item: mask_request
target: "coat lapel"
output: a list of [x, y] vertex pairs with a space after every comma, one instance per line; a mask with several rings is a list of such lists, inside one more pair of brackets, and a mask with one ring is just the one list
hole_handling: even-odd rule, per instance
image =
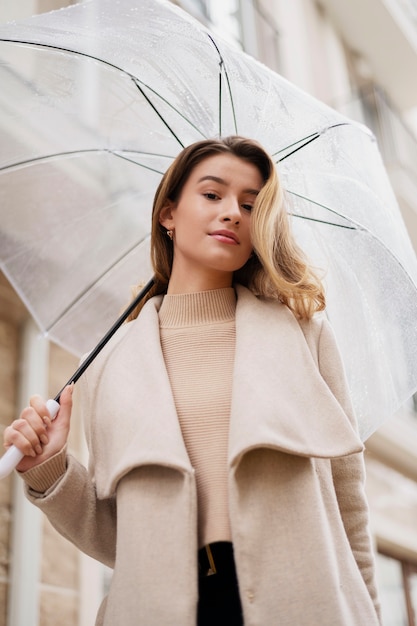
[[91, 413], [92, 427], [91, 440], [94, 446], [93, 454], [95, 477], [101, 497], [110, 496], [121, 477], [135, 467], [154, 464], [172, 468], [181, 472], [193, 472], [182, 435], [160, 344], [158, 313], [161, 298], [154, 298], [145, 305], [138, 319], [125, 326], [98, 360], [92, 373], [93, 386], [92, 395], [95, 400], [94, 409]]
[[321, 376], [317, 365], [313, 358], [299, 324], [288, 308], [281, 304], [268, 302], [258, 299], [248, 289], [237, 287], [238, 297], [236, 315], [236, 349], [232, 399], [229, 450], [229, 463], [234, 466], [246, 451], [259, 447], [269, 447], [295, 455], [329, 458], [348, 455], [362, 450], [363, 446], [341, 406]]

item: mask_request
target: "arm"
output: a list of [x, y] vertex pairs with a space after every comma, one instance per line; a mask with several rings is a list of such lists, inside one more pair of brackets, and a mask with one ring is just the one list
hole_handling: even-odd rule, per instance
[[348, 539], [355, 559], [373, 602], [379, 618], [381, 619], [375, 576], [375, 566], [371, 535], [369, 529], [369, 510], [364, 489], [365, 477], [365, 471], [362, 453], [346, 457], [332, 460], [332, 471], [334, 485], [340, 512]]
[[74, 459], [66, 454], [66, 442], [68, 437], [72, 407], [72, 387], [68, 387], [61, 393], [61, 407], [57, 417], [53, 422], [48, 418], [46, 406], [39, 396], [33, 396], [30, 401], [30, 406], [23, 410], [21, 416], [6, 429], [4, 438], [6, 446], [14, 444], [26, 455], [16, 468], [26, 483], [26, 493], [30, 501], [43, 511], [57, 530], [84, 552], [112, 567], [114, 561], [116, 529], [116, 507], [114, 498], [99, 500], [96, 495], [95, 484], [85, 468]]
[[[26, 482], [26, 494], [29, 500], [44, 512], [57, 531], [85, 553], [110, 567], [114, 567], [116, 539], [116, 508], [115, 497], [99, 501], [97, 497], [94, 485], [86, 469], [71, 456], [66, 456], [65, 450], [58, 454], [64, 455], [66, 466], [65, 471], [51, 487], [42, 493], [35, 490], [29, 485], [35, 481], [28, 476], [29, 472], [22, 475]], [[52, 459], [45, 462], [42, 471], [51, 474], [51, 469], [46, 467], [57, 460]], [[38, 474], [38, 481], [43, 479]]]
[[[365, 492], [365, 469], [363, 452], [346, 457], [338, 458], [331, 461], [334, 486], [345, 531], [355, 559], [374, 604], [376, 611], [380, 619], [380, 607], [377, 595], [375, 576], [375, 566], [371, 535], [369, 529], [369, 510]], [[343, 365], [332, 328], [326, 319], [323, 319], [319, 341], [318, 355], [320, 372], [325, 381], [340, 404], [356, 430], [357, 425], [351, 401]]]

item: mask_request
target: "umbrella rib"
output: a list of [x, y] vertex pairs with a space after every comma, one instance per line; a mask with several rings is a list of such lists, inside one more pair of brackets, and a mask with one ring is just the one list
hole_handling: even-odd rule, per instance
[[218, 123], [219, 135], [221, 138], [222, 134], [222, 105], [221, 107], [222, 99], [222, 62], [221, 60], [219, 66], [218, 87]]
[[211, 35], [207, 33], [208, 38], [209, 38], [217, 52], [220, 60], [219, 65], [220, 69], [219, 74], [219, 135], [222, 136], [222, 116], [221, 118], [222, 110], [222, 71], [224, 71], [225, 76], [229, 93], [233, 119], [234, 129], [236, 134], [238, 133], [236, 115], [233, 98], [230, 81], [224, 60], [220, 51], [215, 41]]
[[115, 64], [88, 53], [74, 50], [60, 46], [50, 44], [42, 43], [26, 40], [16, 39], [12, 39], [0, 37], [0, 41], [7, 43], [14, 43], [35, 46], [40, 48], [44, 48], [56, 50], [88, 58], [108, 66], [112, 68], [122, 72], [134, 79], [136, 77], [128, 71]]
[[[282, 152], [283, 152], [294, 146], [299, 146], [300, 142], [305, 141], [312, 138], [316, 139], [319, 135], [321, 133], [315, 132], [292, 143], [277, 151], [270, 156], [275, 157]], [[300, 147], [302, 147], [307, 144], [304, 144]]]
[[122, 261], [130, 255], [133, 251], [139, 247], [149, 238], [149, 234], [148, 234], [132, 246], [122, 255], [116, 260], [91, 283], [86, 287], [61, 311], [60, 315], [45, 328], [45, 333], [50, 333], [56, 324], [63, 319], [70, 309], [78, 302], [96, 285], [115, 267]]
[[[326, 132], [335, 128], [342, 126], [350, 126], [355, 128], [372, 135], [368, 129], [363, 128], [355, 124], [347, 122], [342, 122], [325, 127], [321, 130], [307, 136], [274, 153], [273, 156], [277, 156], [279, 153], [284, 151], [293, 146], [299, 146], [293, 150], [282, 157], [277, 159], [277, 163], [284, 160], [320, 137]], [[305, 142], [300, 145], [297, 145], [301, 142]]]
[[310, 138], [302, 144], [284, 156], [278, 159], [277, 160], [278, 163], [281, 162], [290, 156], [291, 156], [301, 149], [303, 148], [314, 141], [320, 137], [319, 133]]
[[168, 123], [164, 118], [157, 108], [150, 99], [145, 93], [141, 86], [139, 85], [137, 80], [133, 80], [133, 81], [137, 88], [145, 99], [152, 109], [160, 119], [178, 143], [180, 144], [181, 148], [184, 148], [185, 146]]
[[[150, 105], [165, 124], [174, 137], [183, 148], [185, 148], [183, 144], [164, 120], [156, 108], [138, 85], [138, 82], [142, 82], [140, 79], [127, 70], [115, 64], [91, 54], [70, 49], [65, 47], [42, 43], [24, 40], [10, 39], [0, 38], [0, 41], [7, 43], [15, 43], [34, 46], [41, 48], [45, 48], [65, 52], [79, 56], [91, 59], [114, 69], [122, 72], [131, 78], [142, 94]], [[157, 95], [188, 123], [195, 129], [199, 130], [196, 126], [167, 101], [163, 98], [154, 90], [144, 83], [143, 84]]]
[[233, 98], [230, 81], [229, 78], [227, 70], [225, 64], [223, 65], [224, 69], [225, 76], [227, 83], [230, 97], [230, 101], [232, 110], [233, 120], [235, 132], [237, 135], [238, 131], [237, 124], [236, 115]]
[[[138, 162], [133, 159], [126, 156], [120, 151], [109, 151], [110, 153], [119, 158], [126, 161], [153, 172], [163, 175], [165, 173], [160, 170], [146, 165]], [[160, 155], [149, 153], [149, 156], [160, 156], [166, 158], [172, 159], [175, 158], [170, 156], [164, 155]], [[147, 153], [143, 153], [134, 151], [127, 151], [134, 153], [147, 155]]]
[[203, 132], [179, 110], [175, 107], [164, 97], [149, 85], [143, 81], [136, 77], [131, 77], [137, 87], [139, 83], [144, 86], [156, 96], [165, 104], [169, 107], [180, 117], [188, 124], [197, 132], [203, 137], [206, 138]]
[[122, 72], [134, 80], [136, 78], [132, 73], [125, 69], [109, 61], [100, 58], [92, 54], [87, 53], [60, 46], [49, 44], [26, 40], [16, 39], [11, 39], [0, 37], [0, 41], [7, 43], [14, 43], [33, 46], [40, 48], [55, 50], [91, 59], [121, 72]]
[[110, 152], [109, 150], [103, 149], [85, 149], [81, 150], [67, 151], [57, 153], [53, 153], [20, 161], [7, 165], [0, 167], [0, 171], [5, 171], [22, 166], [38, 162], [46, 161], [51, 160], [57, 157], [74, 155], [86, 153], [97, 152], [104, 152], [102, 151]]
[[306, 216], [290, 212], [288, 213], [293, 217], [306, 220], [324, 224], [341, 228], [353, 230], [360, 230], [352, 226], [350, 226], [334, 223], [336, 222], [325, 221], [327, 220], [321, 220], [317, 218], [308, 217]]
[[349, 221], [355, 226], [351, 227], [342, 225], [306, 217], [292, 213], [290, 213], [293, 217], [297, 217], [303, 219], [321, 222], [327, 224], [337, 226], [343, 228], [364, 232], [371, 236], [373, 240], [377, 242], [387, 253], [393, 260], [403, 271], [406, 277], [415, 290], [417, 291], [417, 284], [411, 276], [403, 263], [385, 243], [380, 237], [373, 233], [365, 226], [361, 224], [352, 218], [348, 218], [341, 213], [309, 198], [288, 190], [285, 190], [289, 193], [323, 208], [345, 220]]
[[[57, 157], [61, 157], [92, 153], [108, 153], [144, 168], [162, 175], [164, 173], [159, 170], [138, 162], [123, 155], [123, 150], [118, 150], [116, 151], [104, 148], [98, 148], [96, 149], [86, 149], [55, 153], [36, 157], [0, 167], [0, 172], [37, 162], [42, 162], [54, 159]], [[164, 155], [156, 153], [149, 153], [130, 150], [125, 152], [140, 154], [147, 156], [152, 156], [172, 159], [173, 157], [169, 155]]]
[[[346, 228], [350, 228], [354, 230], [363, 230], [369, 232], [368, 229], [349, 217], [347, 217], [341, 213], [323, 204], [303, 195], [286, 188], [287, 192], [294, 196], [318, 206], [343, 219], [350, 222], [356, 226], [351, 227], [343, 226]], [[303, 218], [304, 216], [293, 214], [293, 215], [298, 217]], [[311, 218], [305, 217], [305, 219], [313, 219]], [[323, 223], [328, 223], [324, 221]], [[332, 223], [328, 222], [330, 224]]]

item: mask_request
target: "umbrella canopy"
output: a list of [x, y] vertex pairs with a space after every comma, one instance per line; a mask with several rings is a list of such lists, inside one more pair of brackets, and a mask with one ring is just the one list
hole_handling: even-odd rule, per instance
[[41, 328], [50, 338], [78, 355], [92, 347], [128, 299], [130, 285], [150, 278], [149, 249], [150, 214], [153, 195], [161, 176], [181, 148], [202, 138], [239, 134], [256, 139], [273, 155], [284, 185], [296, 236], [315, 264], [325, 271], [329, 317], [334, 327], [343, 356], [363, 439], [412, 394], [417, 386], [417, 264], [373, 136], [365, 127], [353, 122], [304, 93], [261, 64], [212, 35], [207, 29], [170, 3], [153, 0], [94, 0], [0, 27], [0, 77], [3, 87], [0, 97], [0, 265]]

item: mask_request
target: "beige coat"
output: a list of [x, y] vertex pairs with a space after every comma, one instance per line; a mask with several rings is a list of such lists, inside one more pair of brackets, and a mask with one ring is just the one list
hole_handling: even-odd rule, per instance
[[[323, 315], [300, 325], [284, 305], [257, 300], [249, 291], [239, 286], [236, 316], [236, 356], [233, 382], [229, 450], [230, 516], [245, 626], [373, 626], [378, 624], [373, 558], [368, 527], [368, 511], [364, 493], [363, 446], [357, 435], [340, 360], [329, 325]], [[139, 318], [121, 329], [84, 376], [82, 395], [91, 460], [89, 473], [70, 456], [67, 474], [42, 498], [33, 492], [28, 495], [43, 510], [59, 531], [86, 552], [115, 569], [108, 600], [102, 606], [96, 624], [114, 626], [196, 626], [197, 585], [197, 535], [196, 482], [181, 433], [160, 346], [157, 311], [161, 299], [155, 298], [145, 306]]]

